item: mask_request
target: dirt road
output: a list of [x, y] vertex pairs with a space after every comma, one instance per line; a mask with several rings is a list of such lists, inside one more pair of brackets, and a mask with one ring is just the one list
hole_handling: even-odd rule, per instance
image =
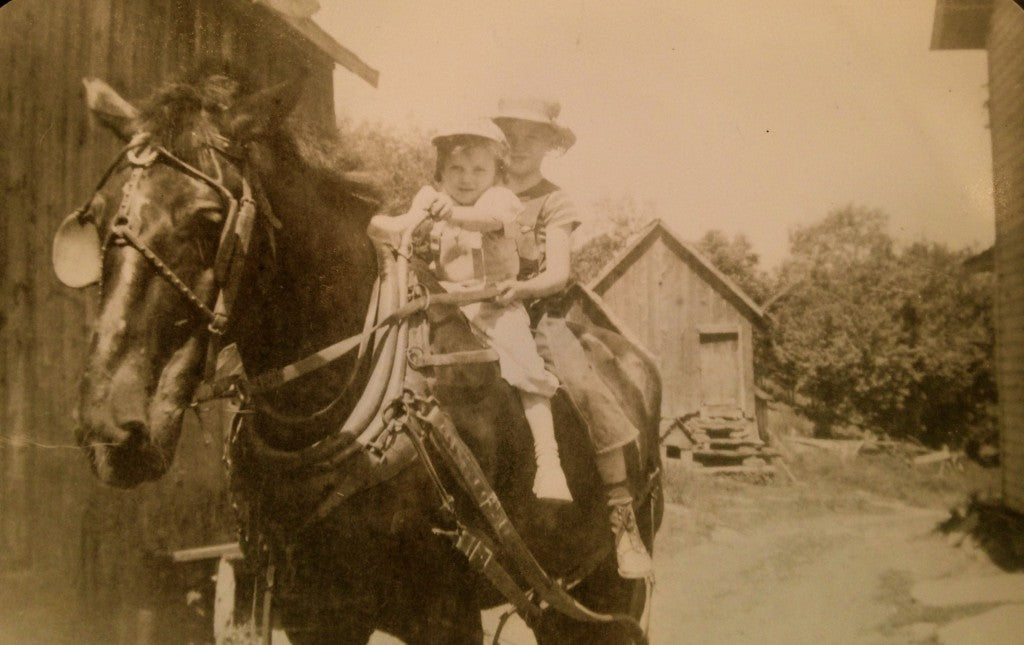
[[[992, 607], [978, 606], [937, 609], [916, 604], [910, 594], [915, 582], [995, 574], [998, 570], [981, 550], [952, 546], [947, 536], [935, 530], [938, 523], [950, 516], [945, 504], [967, 498], [966, 484], [946, 478], [921, 478], [918, 471], [898, 462], [887, 462], [882, 469], [829, 464], [800, 473], [803, 484], [777, 482], [757, 484], [668, 472], [666, 490], [669, 501], [655, 550], [657, 576], [651, 628], [652, 645], [703, 644], [935, 643], [938, 629]], [[67, 630], [55, 621], [33, 622], [27, 618], [44, 615], [45, 607], [29, 608], [10, 625], [0, 619], [0, 643], [36, 643], [69, 642], [56, 637]], [[535, 642], [522, 623], [514, 618], [502, 634], [502, 642], [521, 645]], [[500, 609], [485, 613], [486, 643], [490, 643]], [[391, 645], [399, 641], [379, 633], [370, 641], [375, 645]], [[927, 499], [916, 507], [896, 500], [897, 496], [905, 500]]]
[[[930, 638], [928, 630], [919, 626], [930, 619], [910, 601], [910, 586], [916, 580], [938, 578], [992, 567], [951, 547], [932, 530], [945, 513], [879, 506], [856, 513], [838, 512], [797, 520], [782, 517], [736, 529], [724, 523], [714, 528], [706, 541], [688, 549], [684, 543], [690, 514], [685, 507], [673, 506], [668, 512], [658, 553], [659, 574], [652, 626], [652, 643], [905, 643]], [[760, 515], [766, 510], [763, 506], [750, 511]]]
[[[981, 575], [998, 571], [981, 553], [951, 546], [945, 536], [934, 529], [948, 514], [947, 510], [914, 508], [879, 496], [853, 491], [840, 497], [805, 486], [773, 486], [712, 482], [700, 486], [701, 498], [692, 504], [669, 503], [656, 548], [657, 581], [651, 629], [652, 645], [696, 643], [705, 644], [902, 643], [933, 642], [936, 627], [965, 614], [963, 610], [939, 610], [918, 606], [910, 597], [913, 582], [954, 576]], [[503, 634], [503, 643], [533, 643], [533, 639], [521, 625], [511, 625]]]

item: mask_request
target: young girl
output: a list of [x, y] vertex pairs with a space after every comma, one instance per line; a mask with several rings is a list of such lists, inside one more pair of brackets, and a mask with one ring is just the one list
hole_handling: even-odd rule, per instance
[[[524, 210], [518, 217], [519, 229], [517, 241], [521, 270], [516, 280], [504, 283], [498, 302], [508, 304], [545, 297], [563, 290], [570, 279], [570, 235], [580, 222], [575, 206], [562, 190], [542, 175], [542, 162], [550, 151], [567, 151], [577, 140], [572, 130], [557, 122], [561, 104], [550, 100], [526, 98], [502, 99], [493, 121], [502, 129], [511, 146], [506, 184], [524, 202]], [[568, 393], [585, 392], [588, 405], [580, 408], [587, 420], [597, 457], [597, 468], [605, 486], [610, 508], [610, 522], [615, 538], [619, 574], [625, 578], [643, 578], [652, 575], [652, 561], [638, 531], [633, 509], [633, 498], [628, 484], [624, 448], [638, 438], [638, 431], [626, 416], [612, 394], [593, 370], [580, 370], [562, 375]], [[542, 354], [550, 357], [553, 346], [585, 358], [584, 350], [563, 319], [545, 316], [538, 325], [536, 342]]]
[[[508, 146], [501, 130], [489, 121], [482, 121], [446, 131], [432, 140], [437, 152], [435, 177], [441, 192], [424, 186], [413, 201], [413, 209], [426, 210], [436, 221], [431, 236], [436, 249], [435, 258], [436, 271], [444, 287], [450, 291], [474, 289], [514, 281], [520, 270], [516, 244], [517, 218], [523, 205], [513, 192], [499, 185], [504, 181]], [[473, 303], [461, 307], [475, 334], [498, 353], [501, 374], [518, 392], [534, 441], [537, 470], [533, 490], [538, 499], [567, 502], [572, 499], [559, 458], [551, 410], [551, 399], [559, 385], [557, 378], [546, 369], [531, 333], [529, 317], [522, 303], [516, 299]]]

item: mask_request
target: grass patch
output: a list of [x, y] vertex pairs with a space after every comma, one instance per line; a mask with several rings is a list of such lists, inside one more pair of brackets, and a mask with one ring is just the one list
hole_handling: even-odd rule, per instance
[[845, 498], [865, 493], [922, 508], [948, 508], [961, 503], [972, 495], [990, 496], [999, 490], [999, 472], [995, 469], [985, 469], [970, 461], [960, 459], [958, 463], [928, 464], [916, 466], [903, 456], [884, 452], [860, 455], [844, 461], [834, 455], [820, 452], [798, 454], [789, 461], [790, 468], [801, 481], [806, 482], [822, 493], [836, 498], [839, 503], [849, 502]]
[[697, 542], [707, 538], [719, 525], [741, 530], [760, 525], [782, 515], [796, 519], [807, 519], [835, 513], [866, 513], [889, 512], [902, 506], [943, 510], [962, 505], [973, 496], [988, 497], [1000, 490], [998, 469], [986, 469], [964, 459], [956, 463], [914, 465], [906, 455], [884, 452], [862, 453], [844, 460], [830, 451], [810, 448], [803, 452], [790, 454], [786, 462], [798, 482], [794, 484], [778, 467], [773, 478], [757, 482], [731, 476], [698, 474], [681, 466], [665, 468], [663, 483], [666, 502], [682, 505], [688, 511], [687, 528]]

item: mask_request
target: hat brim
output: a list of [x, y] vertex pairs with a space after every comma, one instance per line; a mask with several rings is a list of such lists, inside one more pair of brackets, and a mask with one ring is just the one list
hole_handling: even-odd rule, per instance
[[573, 131], [568, 127], [546, 120], [541, 120], [536, 117], [535, 113], [529, 112], [505, 111], [490, 118], [500, 127], [502, 121], [522, 121], [539, 124], [549, 128], [555, 133], [556, 137], [555, 147], [564, 151], [568, 150], [576, 143], [576, 137]]

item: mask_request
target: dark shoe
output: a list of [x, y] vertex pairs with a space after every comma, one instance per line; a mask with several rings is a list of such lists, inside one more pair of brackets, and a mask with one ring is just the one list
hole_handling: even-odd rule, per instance
[[639, 533], [631, 501], [624, 503], [617, 503], [611, 506], [610, 522], [615, 541], [619, 575], [625, 579], [635, 579], [648, 578], [653, 575], [653, 565], [652, 560]]

